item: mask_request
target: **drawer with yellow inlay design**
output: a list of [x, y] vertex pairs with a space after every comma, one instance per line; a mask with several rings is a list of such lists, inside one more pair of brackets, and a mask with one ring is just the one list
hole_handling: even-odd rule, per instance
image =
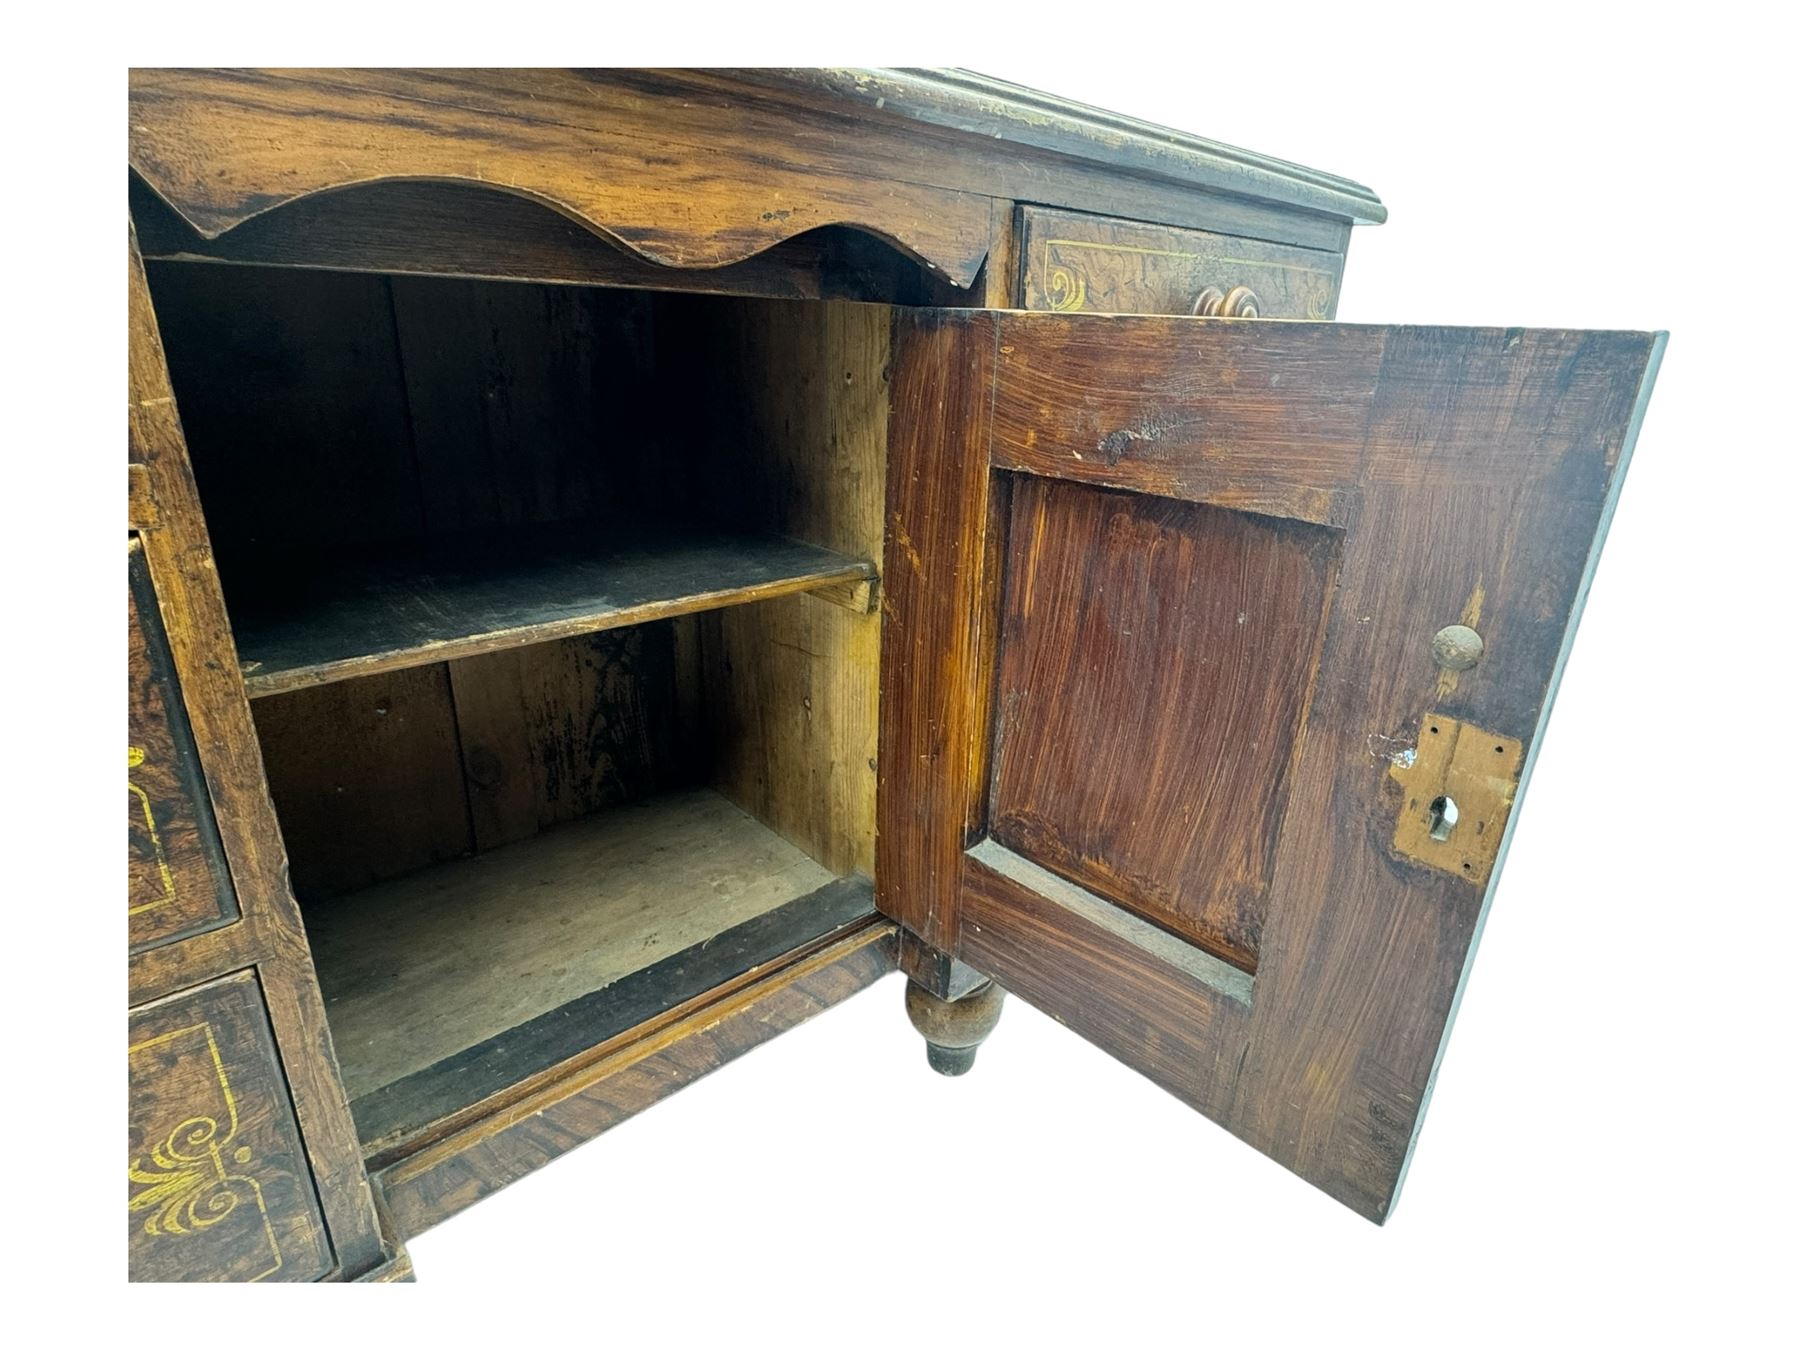
[[129, 942], [133, 952], [215, 928], [236, 919], [238, 911], [142, 551], [134, 540], [129, 546], [128, 797]]
[[1232, 236], [1034, 207], [1020, 208], [1021, 307], [1030, 310], [1134, 314], [1175, 314], [1324, 320], [1334, 316], [1344, 260], [1342, 253], [1271, 243]]
[[275, 1049], [261, 990], [255, 975], [245, 971], [140, 1008], [131, 1013], [129, 1044], [128, 1244], [130, 1277], [140, 1281], [303, 1281], [316, 1279], [333, 1268], [311, 1176]]

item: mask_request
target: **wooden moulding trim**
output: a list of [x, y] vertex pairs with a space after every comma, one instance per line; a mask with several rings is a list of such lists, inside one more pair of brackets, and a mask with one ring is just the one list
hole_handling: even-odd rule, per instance
[[1388, 211], [1373, 190], [1355, 181], [964, 70], [896, 69], [792, 69], [730, 72], [747, 80], [760, 78], [813, 87], [915, 121], [1090, 160], [1107, 168], [1151, 174], [1188, 184], [1368, 224], [1384, 222]]
[[965, 289], [977, 276], [989, 246], [991, 197], [978, 190], [942, 187], [897, 175], [892, 150], [872, 166], [862, 163], [857, 146], [819, 136], [795, 146], [781, 140], [786, 126], [745, 114], [735, 124], [698, 105], [691, 82], [647, 72], [518, 71], [141, 69], [131, 72], [129, 164], [171, 209], [209, 241], [271, 210], [327, 192], [376, 183], [468, 183], [538, 202], [639, 258], [674, 269], [709, 269], [740, 262], [820, 226], [845, 226], [872, 234]]
[[854, 928], [837, 930], [793, 952], [784, 960], [756, 967], [645, 1022], [440, 1121], [396, 1145], [375, 1148], [365, 1156], [370, 1172], [380, 1172], [385, 1187], [395, 1187], [451, 1158], [472, 1143], [500, 1134], [515, 1124], [575, 1096], [611, 1076], [665, 1050], [681, 1040], [742, 1013], [775, 988], [791, 984], [877, 944], [888, 943], [887, 969], [898, 969], [897, 925], [873, 914]]
[[[551, 210], [627, 256], [652, 266], [676, 272], [707, 272], [741, 265], [758, 258], [790, 240], [822, 228], [835, 226], [860, 231], [965, 289], [972, 285], [986, 259], [986, 252], [953, 256], [851, 212], [829, 213], [809, 218], [792, 230], [772, 231], [766, 240], [734, 246], [718, 244], [704, 257], [691, 258], [633, 239], [622, 221], [616, 229], [546, 193], [482, 182], [470, 177], [396, 174], [362, 176], [286, 196], [210, 229], [207, 216], [187, 209], [159, 185], [152, 168], [134, 163], [130, 166], [154, 196], [204, 243], [229, 240], [236, 227], [274, 212], [347, 190], [390, 184], [423, 184], [446, 183], [503, 193]], [[959, 193], [967, 203], [970, 227], [978, 216], [984, 224], [991, 214], [991, 199]]]
[[1152, 923], [1097, 896], [1023, 856], [988, 838], [969, 849], [967, 857], [1055, 906], [1141, 951], [1145, 957], [1171, 966], [1188, 979], [1212, 989], [1233, 1002], [1248, 1008], [1254, 985], [1254, 977]]

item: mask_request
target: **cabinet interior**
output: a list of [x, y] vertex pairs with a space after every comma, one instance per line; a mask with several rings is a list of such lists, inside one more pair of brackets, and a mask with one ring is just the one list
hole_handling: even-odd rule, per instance
[[366, 1150], [391, 1148], [872, 913], [879, 618], [874, 606], [883, 527], [889, 312], [886, 306], [153, 259], [147, 270], [265, 762], [346, 1085]]

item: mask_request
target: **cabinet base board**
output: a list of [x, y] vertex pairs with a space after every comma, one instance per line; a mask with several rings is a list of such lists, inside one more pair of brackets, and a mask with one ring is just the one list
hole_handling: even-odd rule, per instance
[[745, 982], [694, 1000], [628, 1038], [532, 1083], [525, 1095], [493, 1103], [493, 1110], [401, 1158], [369, 1160], [372, 1175], [399, 1241], [407, 1241], [700, 1077], [857, 992], [898, 968], [898, 931], [891, 921], [873, 917], [868, 923], [761, 972]]

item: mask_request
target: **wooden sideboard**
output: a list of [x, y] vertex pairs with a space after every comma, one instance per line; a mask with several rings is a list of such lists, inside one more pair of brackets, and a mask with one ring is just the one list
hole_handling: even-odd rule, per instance
[[1390, 1214], [1662, 347], [1653, 333], [1349, 326], [1332, 323], [1351, 230], [1385, 214], [1358, 184], [967, 74], [911, 71], [136, 71], [130, 89], [130, 1273], [143, 1280], [406, 1279], [405, 1240], [897, 968], [935, 1069], [967, 1071], [1009, 990], [1375, 1222]]

